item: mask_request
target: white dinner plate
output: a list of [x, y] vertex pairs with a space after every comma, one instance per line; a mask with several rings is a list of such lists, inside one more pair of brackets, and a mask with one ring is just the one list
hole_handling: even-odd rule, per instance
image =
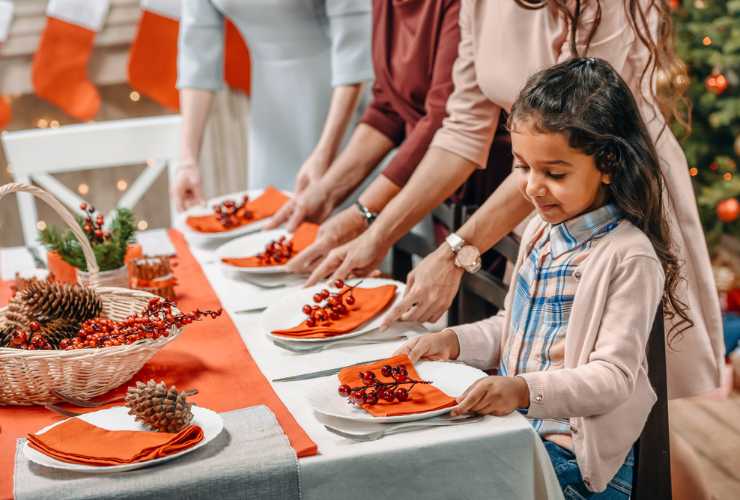
[[245, 235], [230, 241], [219, 247], [217, 251], [217, 257], [220, 265], [229, 270], [247, 274], [281, 274], [285, 273], [285, 264], [259, 267], [240, 267], [225, 263], [220, 259], [225, 258], [240, 258], [254, 256], [264, 251], [267, 244], [278, 239], [282, 236], [290, 237], [291, 233], [283, 228], [278, 229], [263, 231]]
[[[340, 384], [338, 377], [323, 379], [309, 390], [306, 397], [309, 404], [316, 412], [328, 416], [361, 422], [376, 423], [409, 422], [437, 416], [450, 412], [455, 406], [436, 410], [406, 415], [377, 417], [352, 404], [348, 403], [347, 398], [340, 396], [337, 391]], [[434, 386], [453, 398], [460, 396], [473, 383], [487, 375], [481, 370], [461, 363], [436, 361], [421, 361], [414, 365], [422, 380], [432, 381]]]
[[[204, 436], [200, 442], [185, 450], [160, 458], [128, 464], [104, 466], [85, 465], [61, 461], [48, 456], [30, 447], [26, 440], [23, 449], [23, 453], [28, 460], [47, 467], [89, 473], [99, 473], [120, 472], [142, 468], [168, 461], [193, 451], [205, 445], [219, 435], [223, 428], [223, 419], [219, 414], [211, 410], [193, 405], [192, 409], [193, 415], [192, 424], [197, 425], [202, 428]], [[76, 417], [89, 423], [108, 430], [148, 430], [140, 423], [135, 421], [134, 416], [128, 414], [128, 408], [119, 406], [88, 413]], [[35, 434], [42, 434], [67, 420], [62, 420], [41, 429]]]
[[[201, 206], [192, 207], [177, 216], [176, 227], [182, 231], [187, 237], [200, 241], [214, 241], [228, 239], [259, 231], [265, 226], [270, 217], [247, 224], [243, 225], [231, 230], [214, 233], [206, 233], [193, 230], [186, 222], [187, 217], [192, 216], [207, 215], [213, 213], [213, 205], [231, 199], [240, 204], [243, 194], [247, 194], [251, 199], [255, 199], [263, 193], [264, 189], [253, 190], [236, 192], [210, 199], [205, 205]], [[289, 197], [293, 195], [285, 191], [281, 191]]]
[[405, 284], [394, 280], [375, 278], [346, 279], [345, 281], [350, 286], [362, 281], [360, 288], [372, 288], [392, 284], [397, 286], [395, 298], [384, 311], [380, 313], [370, 320], [348, 333], [326, 338], [303, 338], [282, 336], [272, 334], [272, 330], [286, 329], [299, 325], [307, 317], [302, 311], [303, 305], [308, 304], [313, 305], [313, 295], [324, 288], [328, 289], [333, 292], [337, 290], [327, 286], [327, 283], [322, 283], [310, 288], [303, 288], [291, 290], [279, 301], [268, 307], [262, 315], [262, 326], [268, 337], [283, 342], [327, 342], [354, 337], [368, 333], [380, 327], [384, 313], [400, 300], [404, 292]]

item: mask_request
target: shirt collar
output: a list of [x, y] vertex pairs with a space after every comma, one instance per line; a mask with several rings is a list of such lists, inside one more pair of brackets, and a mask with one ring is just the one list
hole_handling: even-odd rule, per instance
[[610, 203], [592, 211], [581, 215], [567, 221], [551, 226], [549, 233], [551, 253], [552, 257], [556, 258], [580, 246], [593, 238], [614, 228], [622, 217], [622, 213], [616, 205]]

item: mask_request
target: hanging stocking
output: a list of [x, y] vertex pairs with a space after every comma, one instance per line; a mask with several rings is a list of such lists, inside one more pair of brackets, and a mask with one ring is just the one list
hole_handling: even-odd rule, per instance
[[[13, 5], [10, 1], [0, 0], [0, 46], [7, 38], [8, 34], [13, 12]], [[5, 96], [0, 95], [0, 130], [5, 129], [11, 119], [11, 108], [9, 102]]]
[[246, 45], [239, 31], [233, 23], [228, 18], [225, 22], [225, 65], [224, 76], [227, 83], [232, 89], [240, 90], [247, 95], [250, 95], [251, 63], [249, 53]]
[[88, 79], [87, 68], [93, 46], [94, 37], [104, 23], [108, 10], [108, 0], [50, 0], [47, 9], [47, 23], [40, 40], [39, 46], [34, 56], [32, 68], [32, 82], [37, 95], [60, 108], [69, 115], [81, 120], [91, 120], [100, 108], [100, 97], [95, 87]]
[[180, 0], [141, 0], [142, 14], [135, 39], [132, 45], [128, 68], [129, 83], [136, 90], [165, 107], [176, 111], [179, 107], [179, 94], [176, 88], [178, 37], [180, 10]]

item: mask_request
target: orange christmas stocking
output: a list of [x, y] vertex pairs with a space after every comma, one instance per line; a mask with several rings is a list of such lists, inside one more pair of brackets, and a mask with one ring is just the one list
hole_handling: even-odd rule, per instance
[[[0, 0], [0, 46], [7, 38], [8, 34], [13, 12], [13, 5], [10, 1], [4, 0]], [[0, 95], [0, 130], [5, 129], [11, 119], [11, 110], [9, 102], [4, 96]]]
[[231, 88], [239, 90], [250, 96], [250, 82], [251, 78], [250, 67], [251, 66], [249, 53], [246, 44], [242, 38], [238, 29], [228, 18], [225, 22], [225, 63], [224, 76], [227, 83]]
[[178, 39], [180, 8], [180, 0], [142, 0], [142, 13], [136, 37], [131, 48], [128, 70], [129, 82], [133, 88], [165, 107], [177, 111], [179, 107], [179, 94], [176, 87]]
[[32, 82], [36, 94], [43, 99], [57, 106], [71, 116], [81, 120], [93, 119], [100, 107], [100, 97], [95, 87], [88, 79], [87, 68], [93, 46], [94, 37], [104, 23], [108, 10], [108, 0], [50, 0], [47, 9], [47, 23], [40, 40], [39, 46], [34, 56], [32, 68]]

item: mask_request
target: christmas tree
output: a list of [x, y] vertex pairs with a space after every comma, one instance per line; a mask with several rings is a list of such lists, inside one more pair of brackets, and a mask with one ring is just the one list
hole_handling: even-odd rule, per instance
[[688, 81], [676, 81], [687, 77], [679, 74], [673, 76], [673, 85], [680, 87], [688, 85], [687, 93], [692, 105], [691, 131], [688, 135], [686, 128], [677, 123], [673, 125], [674, 132], [681, 142], [687, 157], [702, 220], [710, 249], [716, 248], [723, 234], [740, 238], [740, 177], [737, 172], [737, 160], [740, 155], [740, 17], [740, 0], [669, 0], [674, 13], [674, 25], [677, 37], [676, 48], [679, 56], [686, 63], [689, 77]]

